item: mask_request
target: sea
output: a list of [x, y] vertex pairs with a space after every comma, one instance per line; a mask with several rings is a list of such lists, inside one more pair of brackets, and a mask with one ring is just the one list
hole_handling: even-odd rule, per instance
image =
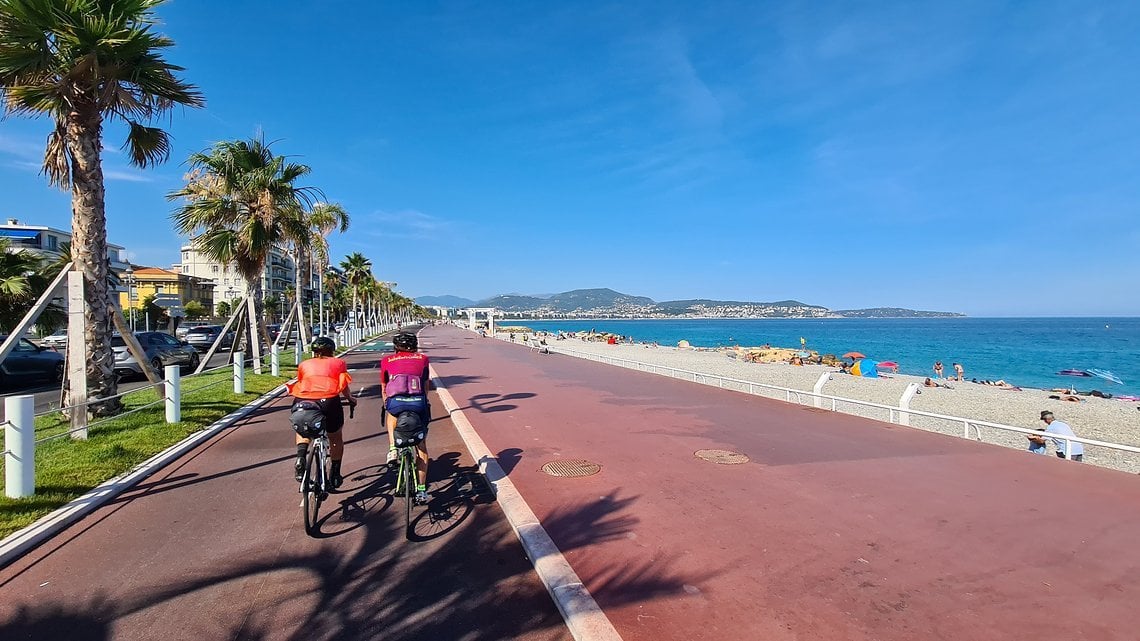
[[[693, 347], [754, 346], [769, 344], [775, 347], [799, 348], [802, 336], [809, 350], [838, 356], [855, 350], [873, 361], [896, 361], [900, 373], [932, 377], [934, 362], [942, 361], [946, 377], [953, 373], [952, 363], [962, 363], [966, 380], [1002, 380], [1014, 385], [1045, 389], [1074, 387], [1079, 391], [1098, 390], [1116, 395], [1140, 396], [1140, 318], [965, 318], [819, 319], [752, 319], [536, 320], [496, 319], [499, 326], [525, 326], [538, 331], [605, 332], [631, 337], [636, 342], [654, 342], [667, 347], [686, 339]], [[1123, 381], [1121, 385], [1099, 377], [1074, 377], [1056, 373], [1066, 369], [1108, 371]]]

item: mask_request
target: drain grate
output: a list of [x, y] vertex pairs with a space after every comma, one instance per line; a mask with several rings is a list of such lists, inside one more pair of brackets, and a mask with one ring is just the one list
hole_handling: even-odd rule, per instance
[[694, 455], [698, 458], [711, 462], [724, 465], [730, 465], [741, 464], [749, 462], [749, 457], [741, 453], [726, 450], [714, 449], [703, 449], [695, 452]]
[[593, 475], [601, 471], [601, 466], [590, 461], [577, 459], [579, 460], [563, 460], [553, 461], [545, 464], [540, 468], [542, 472], [552, 476], [565, 477], [577, 477]]

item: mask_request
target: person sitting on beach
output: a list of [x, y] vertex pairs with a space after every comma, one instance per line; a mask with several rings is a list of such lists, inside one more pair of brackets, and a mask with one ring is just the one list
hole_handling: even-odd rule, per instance
[[[1037, 454], [1046, 455], [1047, 453], [1047, 447], [1045, 439], [1043, 437], [1039, 437], [1035, 435], [1026, 435], [1029, 442], [1028, 449], [1029, 452]], [[1041, 432], [1045, 432], [1045, 428], [1035, 428]]]
[[[1040, 413], [1040, 420], [1046, 423], [1045, 432], [1055, 435], [1076, 437], [1075, 433], [1067, 423], [1055, 420], [1053, 413], [1049, 410], [1045, 410]], [[1071, 451], [1066, 452], [1066, 441], [1053, 435], [1052, 439], [1055, 445], [1057, 458], [1066, 458], [1080, 463], [1083, 459], [1083, 444], [1079, 442], [1071, 442]], [[1045, 441], [1044, 436], [1029, 436], [1030, 441], [1044, 445]]]
[[931, 378], [927, 377], [924, 381], [924, 386], [927, 387], [939, 387], [938, 383], [934, 382]]

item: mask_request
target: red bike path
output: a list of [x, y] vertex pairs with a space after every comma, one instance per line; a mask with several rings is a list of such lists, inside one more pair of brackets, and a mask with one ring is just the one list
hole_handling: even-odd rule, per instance
[[0, 571], [0, 637], [3, 641], [206, 640], [337, 639], [570, 641], [571, 636], [446, 414], [432, 422], [430, 442], [435, 458], [430, 469], [433, 498], [427, 510], [418, 511], [414, 541], [405, 541], [402, 502], [392, 496], [394, 476], [383, 463], [388, 439], [379, 428], [377, 353], [352, 353], [346, 358], [355, 378], [353, 391], [366, 387], [355, 417], [346, 423], [345, 486], [322, 507], [318, 539], [305, 535], [296, 483], [292, 478], [292, 433], [287, 420], [288, 397], [280, 397], [234, 427], [229, 428]]
[[[442, 382], [625, 641], [753, 639], [1134, 640], [1140, 627], [1140, 550], [1140, 478], [1119, 472], [748, 395], [531, 349], [442, 325], [421, 331], [421, 341]], [[542, 473], [544, 463], [580, 459], [602, 466], [596, 475], [567, 478]], [[749, 456], [749, 463], [725, 466], [693, 456], [701, 449], [727, 450]]]
[[[535, 350], [445, 326], [423, 329], [420, 342], [445, 386], [624, 640], [703, 639], [1134, 639], [1140, 622], [1137, 582], [1140, 480], [1131, 475], [760, 398]], [[315, 539], [302, 532], [282, 398], [0, 571], [0, 639], [569, 639], [568, 633], [441, 407], [431, 427], [433, 518], [421, 517], [414, 543], [403, 540], [402, 517], [391, 498], [391, 475], [380, 463], [386, 443], [378, 428], [374, 354], [354, 354], [347, 359], [369, 391], [347, 429], [349, 482]], [[572, 478], [550, 476], [539, 470], [545, 463], [577, 459], [598, 463], [599, 474]], [[749, 463], [722, 466], [693, 456], [708, 447], [746, 454]]]

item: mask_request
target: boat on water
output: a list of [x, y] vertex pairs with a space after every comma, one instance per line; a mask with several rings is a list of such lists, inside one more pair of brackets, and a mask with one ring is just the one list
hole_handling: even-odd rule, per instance
[[1089, 368], [1087, 372], [1093, 375], [1104, 379], [1116, 384], [1124, 385], [1123, 381], [1110, 371], [1106, 370]]
[[1085, 370], [1071, 369], [1065, 369], [1057, 372], [1058, 375], [1068, 376], [1085, 377], [1091, 377], [1094, 375]]

